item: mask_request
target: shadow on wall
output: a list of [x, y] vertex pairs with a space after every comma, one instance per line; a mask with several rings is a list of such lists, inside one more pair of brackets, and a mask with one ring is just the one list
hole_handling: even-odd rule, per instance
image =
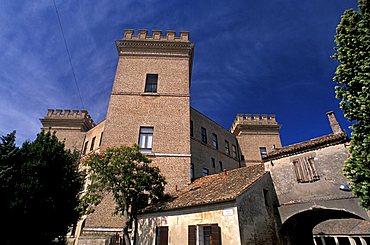
[[319, 207], [313, 207], [312, 209], [306, 210], [298, 213], [290, 217], [284, 222], [282, 227], [281, 232], [283, 239], [283, 244], [288, 245], [293, 245], [297, 244], [304, 245], [314, 245], [313, 236], [312, 230], [315, 226], [324, 221], [332, 219], [343, 219], [352, 218], [359, 219], [363, 220], [364, 218], [350, 212], [343, 210], [330, 209]]
[[156, 234], [156, 227], [161, 226], [167, 226], [167, 217], [150, 217], [138, 218], [138, 222], [137, 237], [135, 244], [137, 245], [146, 244], [146, 245], [155, 244]]

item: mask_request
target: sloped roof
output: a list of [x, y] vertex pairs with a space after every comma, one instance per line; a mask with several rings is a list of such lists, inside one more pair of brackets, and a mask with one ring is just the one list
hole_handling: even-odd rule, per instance
[[251, 166], [244, 167], [229, 171], [203, 177], [195, 181], [182, 190], [178, 192], [176, 196], [172, 201], [165, 203], [160, 206], [147, 211], [155, 211], [175, 209], [217, 203], [234, 200], [235, 199], [265, 174], [264, 166], [261, 164]]
[[348, 137], [347, 137], [346, 133], [340, 133], [336, 134], [330, 134], [319, 137], [306, 141], [290, 145], [280, 148], [278, 148], [268, 153], [266, 157], [263, 158], [263, 161], [273, 160], [292, 155], [307, 151], [338, 144], [343, 143], [348, 141]]

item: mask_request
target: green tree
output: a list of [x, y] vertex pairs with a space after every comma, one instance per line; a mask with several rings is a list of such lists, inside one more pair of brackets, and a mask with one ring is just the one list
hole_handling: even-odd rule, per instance
[[2, 192], [8, 190], [8, 194], [4, 200], [2, 196], [1, 202], [5, 207], [6, 212], [2, 218], [2, 225], [6, 226], [5, 231], [0, 237], [0, 244], [50, 244], [58, 237], [60, 242], [64, 242], [64, 238], [67, 233], [69, 227], [78, 221], [79, 217], [79, 213], [76, 208], [79, 203], [79, 193], [82, 188], [83, 181], [83, 177], [78, 170], [78, 154], [65, 150], [63, 142], [59, 142], [56, 136], [50, 133], [40, 132], [34, 142], [25, 142], [19, 150], [14, 143], [15, 137], [14, 133], [3, 137], [0, 146], [1, 160], [0, 183], [6, 183], [6, 185], [1, 185]]
[[94, 211], [94, 206], [98, 205], [101, 201], [108, 193], [112, 193], [114, 200], [116, 204], [115, 209], [115, 213], [123, 216], [124, 220], [123, 229], [123, 233], [125, 244], [130, 244], [128, 229], [132, 226], [139, 211], [160, 201], [164, 196], [165, 179], [161, 176], [158, 168], [149, 166], [150, 160], [140, 153], [137, 146], [131, 147], [122, 146], [118, 148], [109, 148], [103, 153], [96, 153], [89, 156], [83, 163], [87, 168], [88, 175], [91, 182], [88, 186], [86, 194], [82, 198], [81, 209], [89, 213]]
[[362, 207], [370, 210], [370, 23], [369, 2], [366, 0], [359, 0], [359, 10], [356, 11], [352, 9], [345, 11], [336, 30], [336, 49], [337, 53], [332, 56], [340, 63], [336, 70], [336, 74], [334, 80], [339, 86], [336, 87], [336, 94], [337, 98], [341, 99], [340, 105], [346, 118], [353, 123], [351, 136], [350, 155], [345, 165], [344, 172], [350, 182], [350, 186], [354, 194], [360, 198]]

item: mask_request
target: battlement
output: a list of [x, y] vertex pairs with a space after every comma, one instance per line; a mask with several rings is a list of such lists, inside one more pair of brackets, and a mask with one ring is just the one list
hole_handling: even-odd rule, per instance
[[272, 114], [268, 115], [269, 114], [237, 114], [237, 115], [232, 126], [230, 130], [233, 134], [238, 125], [257, 125], [262, 126], [264, 125], [279, 126], [279, 125], [276, 120], [276, 116]]
[[189, 32], [187, 32], [183, 31], [179, 32], [179, 36], [176, 36], [176, 31], [170, 30], [163, 32], [159, 30], [155, 30], [151, 31], [152, 35], [150, 37], [148, 34], [148, 30], [138, 30], [135, 36], [135, 31], [131, 29], [125, 29], [124, 31], [124, 35], [123, 40], [131, 40], [152, 41], [162, 41], [183, 42], [189, 42]]
[[45, 117], [39, 120], [42, 122], [44, 128], [57, 127], [76, 127], [80, 128], [84, 131], [86, 131], [94, 127], [95, 127], [96, 124], [88, 113], [87, 110], [74, 110], [64, 109], [66, 110], [59, 109], [53, 110], [55, 109], [48, 109], [48, 111]]

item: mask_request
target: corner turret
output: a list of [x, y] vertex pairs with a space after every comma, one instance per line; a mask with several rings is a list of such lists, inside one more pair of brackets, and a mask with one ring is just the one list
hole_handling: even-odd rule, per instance
[[73, 110], [65, 109], [67, 110], [57, 109], [48, 109], [48, 111], [44, 118], [39, 119], [43, 125], [42, 130], [46, 130], [55, 131], [57, 137], [61, 140], [65, 142], [66, 148], [73, 150], [77, 150], [81, 151], [82, 146], [84, 137], [86, 132], [96, 126], [93, 120], [86, 110]]

